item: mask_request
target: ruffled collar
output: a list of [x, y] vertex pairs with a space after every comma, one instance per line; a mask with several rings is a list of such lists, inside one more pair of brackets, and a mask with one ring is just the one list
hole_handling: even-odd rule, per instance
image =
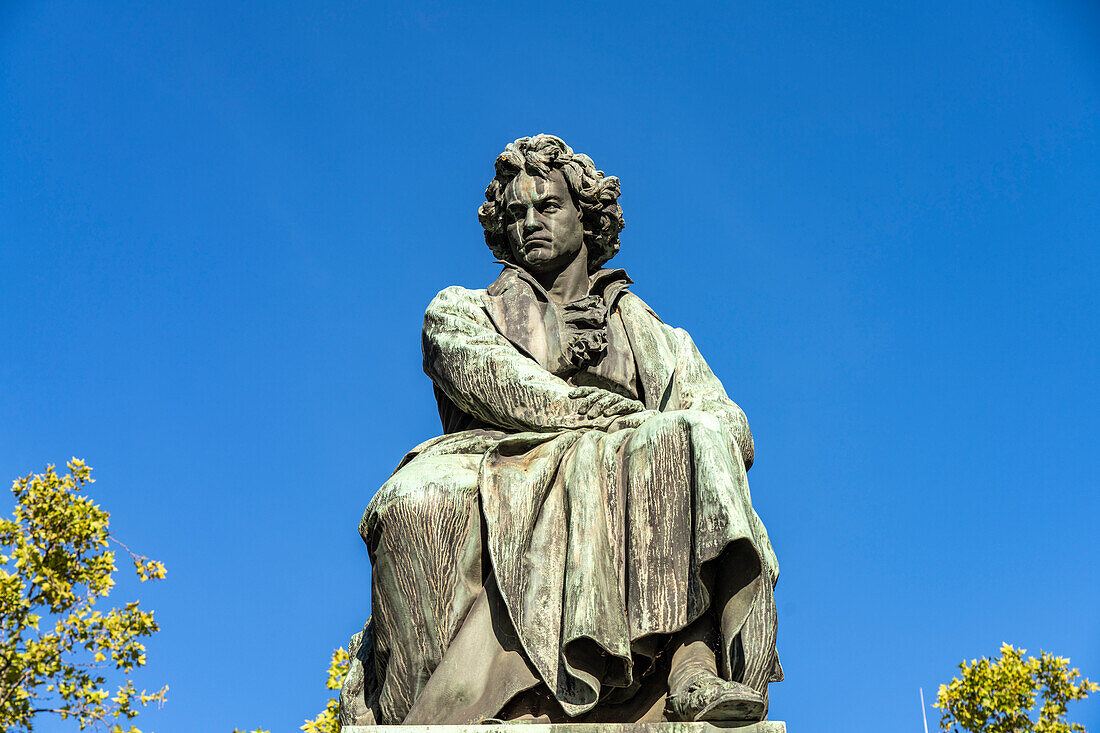
[[632, 281], [623, 269], [600, 269], [589, 276], [589, 295], [571, 303], [559, 305], [552, 302], [543, 288], [531, 274], [513, 263], [498, 261], [506, 269], [487, 289], [488, 311], [499, 331], [514, 344], [553, 373], [560, 374], [592, 367], [600, 362], [606, 354], [608, 345], [607, 320], [618, 299]]

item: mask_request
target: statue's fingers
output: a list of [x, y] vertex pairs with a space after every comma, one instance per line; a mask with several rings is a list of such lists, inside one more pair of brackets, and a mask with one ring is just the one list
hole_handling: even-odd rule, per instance
[[623, 415], [638, 412], [644, 410], [644, 406], [639, 401], [623, 398], [612, 408], [613, 412], [608, 412], [607, 414]]
[[607, 398], [605, 397], [598, 397], [590, 403], [586, 412], [586, 416], [590, 418], [601, 417], [604, 413], [603, 409]]
[[645, 410], [644, 405], [638, 401], [626, 398], [622, 398], [620, 402], [614, 406], [615, 412], [610, 414], [622, 415], [635, 413]]
[[592, 394], [596, 391], [596, 388], [592, 386], [580, 386], [572, 389], [569, 394], [569, 397], [574, 398], [578, 398], [585, 397]]
[[[611, 417], [619, 414], [618, 410], [619, 404], [617, 398], [606, 397], [587, 412], [593, 417]], [[592, 415], [592, 411], [597, 411], [596, 415]]]
[[620, 399], [618, 395], [613, 394], [609, 394], [599, 398], [588, 410], [587, 415], [589, 418], [614, 414], [613, 409], [616, 403]]
[[644, 406], [640, 402], [618, 395], [614, 395], [614, 401], [604, 407], [602, 412], [606, 416], [618, 416], [632, 413], [644, 410]]
[[592, 407], [596, 403], [601, 399], [600, 394], [589, 394], [578, 399], [575, 408], [577, 413], [582, 414], [586, 414]]

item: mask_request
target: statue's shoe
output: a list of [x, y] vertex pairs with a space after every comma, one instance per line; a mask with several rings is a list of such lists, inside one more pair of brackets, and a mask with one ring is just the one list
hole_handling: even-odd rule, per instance
[[746, 685], [724, 680], [709, 673], [697, 676], [684, 690], [672, 692], [666, 700], [666, 712], [675, 720], [691, 722], [708, 721], [761, 721], [765, 713], [765, 704], [761, 695]]

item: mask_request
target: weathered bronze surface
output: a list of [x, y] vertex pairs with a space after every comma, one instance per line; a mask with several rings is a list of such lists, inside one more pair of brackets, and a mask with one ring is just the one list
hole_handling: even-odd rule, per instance
[[[592, 724], [526, 724], [523, 729], [524, 733], [722, 733], [730, 731], [734, 733], [786, 733], [785, 722], [766, 721], [757, 723], [715, 725], [701, 722], [695, 723], [678, 722], [621, 724], [606, 723]], [[435, 725], [431, 726], [391, 726], [383, 729], [379, 726], [342, 726], [342, 733], [500, 733], [500, 728], [492, 725]]]
[[370, 501], [359, 528], [372, 560], [372, 618], [351, 643], [352, 667], [340, 696], [343, 725], [468, 725], [497, 720], [585, 723], [653, 723], [663, 721], [757, 722], [766, 716], [768, 684], [783, 678], [775, 646], [777, 626], [773, 591], [779, 568], [765, 529], [752, 507], [746, 473], [753, 461], [753, 440], [744, 414], [729, 397], [685, 331], [666, 325], [632, 292], [626, 272], [602, 267], [618, 250], [622, 219], [618, 182], [552, 135], [516, 140], [499, 156], [479, 214], [488, 244], [504, 268], [487, 290], [446, 287], [427, 307], [423, 331], [424, 369], [434, 383], [444, 434], [414, 448]]

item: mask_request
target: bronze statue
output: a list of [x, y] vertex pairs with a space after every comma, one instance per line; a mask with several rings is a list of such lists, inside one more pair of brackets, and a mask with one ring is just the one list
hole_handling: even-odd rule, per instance
[[427, 307], [423, 331], [424, 369], [434, 384], [444, 434], [413, 448], [368, 505], [359, 528], [372, 560], [372, 618], [352, 642], [352, 667], [340, 696], [342, 724], [468, 724], [491, 720], [602, 722], [760, 720], [766, 716], [768, 683], [780, 680], [773, 590], [779, 569], [765, 529], [752, 507], [746, 473], [753, 461], [753, 441], [744, 413], [728, 396], [686, 332], [666, 325], [632, 292], [626, 272], [602, 267], [618, 250], [623, 221], [618, 182], [551, 134], [516, 140], [501, 153], [479, 214], [487, 243], [504, 268], [487, 290], [446, 287]]

